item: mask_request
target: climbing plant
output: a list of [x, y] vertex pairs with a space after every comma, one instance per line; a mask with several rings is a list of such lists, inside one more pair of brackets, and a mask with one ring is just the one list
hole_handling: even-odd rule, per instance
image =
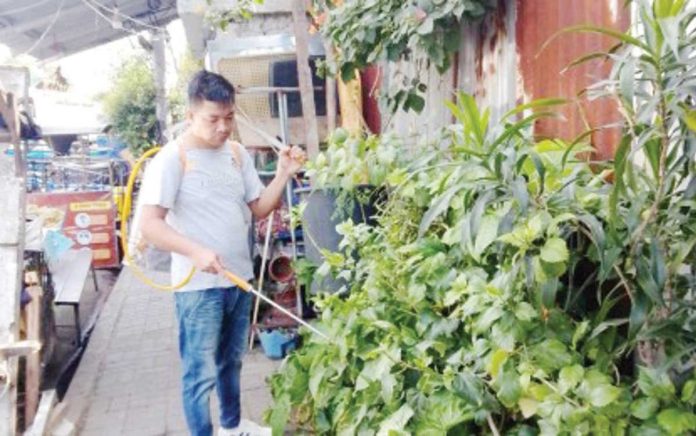
[[[316, 10], [326, 15], [322, 33], [336, 47], [336, 64], [332, 68], [345, 80], [352, 78], [357, 71], [369, 65], [386, 60], [394, 62], [412, 58], [413, 52], [421, 52], [441, 74], [450, 68], [453, 54], [459, 49], [461, 36], [461, 22], [481, 19], [498, 2], [491, 0], [337, 0], [315, 0]], [[391, 97], [390, 106], [393, 110], [399, 109], [421, 111], [424, 105], [422, 94], [427, 87], [415, 75], [398, 84], [402, 92]]]
[[445, 130], [437, 146], [428, 147], [384, 180], [390, 196], [375, 227], [345, 222], [337, 228], [343, 236], [340, 252], [328, 254], [319, 272], [340, 276], [352, 284], [348, 293], [318, 298], [321, 315], [318, 325], [331, 339], [304, 334], [304, 344], [270, 380], [275, 406], [266, 414], [277, 435], [291, 419], [299, 428], [323, 434], [691, 434], [696, 431], [696, 311], [696, 180], [693, 82], [696, 68], [696, 13], [679, 1], [639, 1], [643, 35], [633, 36], [586, 26], [571, 30], [600, 32], [615, 37], [619, 43], [606, 57], [615, 63], [611, 77], [593, 89], [621, 99], [624, 135], [613, 162], [590, 164], [575, 157], [588, 148], [581, 141], [535, 140], [530, 127], [536, 119], [549, 115], [556, 100], [541, 101], [520, 107], [495, 124], [466, 94], [450, 107], [458, 122]]

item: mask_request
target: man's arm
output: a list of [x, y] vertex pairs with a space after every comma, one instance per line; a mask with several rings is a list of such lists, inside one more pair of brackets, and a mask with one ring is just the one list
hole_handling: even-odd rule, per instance
[[286, 189], [286, 185], [290, 179], [290, 177], [277, 174], [262, 192], [259, 198], [249, 203], [249, 207], [256, 218], [261, 219], [265, 218], [275, 209], [276, 209]]
[[163, 207], [155, 205], [143, 205], [141, 219], [140, 230], [144, 238], [150, 243], [162, 250], [177, 253], [186, 256], [192, 261], [196, 268], [202, 271], [212, 273], [219, 273], [224, 269], [219, 256], [213, 251], [187, 238], [172, 228], [165, 220], [168, 210]]
[[285, 191], [285, 187], [294, 174], [302, 168], [306, 159], [306, 154], [300, 147], [294, 146], [285, 148], [279, 152], [279, 159], [275, 177], [271, 182], [261, 193], [260, 197], [248, 204], [255, 217], [262, 219], [268, 216], [278, 205]]

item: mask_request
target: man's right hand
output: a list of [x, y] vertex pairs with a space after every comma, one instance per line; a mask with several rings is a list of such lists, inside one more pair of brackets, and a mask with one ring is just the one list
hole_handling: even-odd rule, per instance
[[207, 273], [218, 274], [225, 270], [224, 269], [221, 259], [214, 251], [203, 247], [199, 247], [193, 252], [190, 257], [195, 267], [199, 270]]

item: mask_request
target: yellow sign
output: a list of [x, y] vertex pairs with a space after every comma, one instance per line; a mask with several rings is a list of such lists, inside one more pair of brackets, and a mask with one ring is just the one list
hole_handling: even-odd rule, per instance
[[70, 210], [73, 212], [89, 211], [104, 210], [110, 210], [112, 203], [109, 201], [94, 201], [88, 202], [70, 203]]

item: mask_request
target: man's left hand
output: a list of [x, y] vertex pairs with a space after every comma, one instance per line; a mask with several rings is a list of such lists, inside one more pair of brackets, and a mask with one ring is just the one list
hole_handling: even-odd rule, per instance
[[279, 152], [279, 158], [277, 174], [290, 177], [297, 173], [303, 166], [307, 160], [307, 156], [304, 150], [298, 146], [294, 146], [290, 147], [286, 147]]

